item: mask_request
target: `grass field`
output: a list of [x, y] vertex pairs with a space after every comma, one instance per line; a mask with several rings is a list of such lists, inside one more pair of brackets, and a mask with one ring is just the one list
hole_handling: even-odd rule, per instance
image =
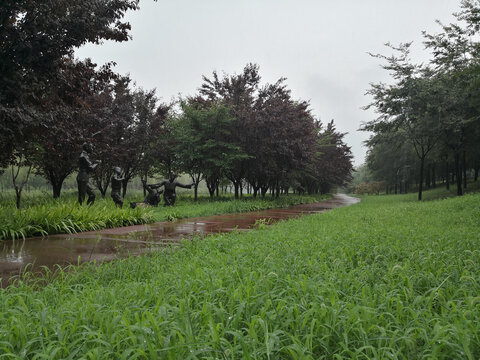
[[22, 238], [31, 236], [64, 233], [70, 233], [154, 222], [155, 221], [171, 221], [179, 218], [250, 211], [272, 208], [286, 207], [297, 204], [315, 202], [327, 197], [327, 195], [305, 196], [288, 195], [273, 200], [270, 196], [264, 199], [259, 198], [255, 199], [250, 196], [246, 196], [239, 200], [234, 200], [232, 196], [216, 197], [214, 202], [207, 196], [201, 196], [198, 202], [194, 202], [192, 196], [188, 194], [180, 194], [175, 207], [142, 208], [130, 209], [129, 202], [143, 199], [143, 192], [139, 191], [133, 192], [125, 198], [123, 209], [117, 209], [109, 195], [104, 199], [98, 198], [93, 206], [80, 206], [77, 202], [76, 191], [65, 192], [59, 200], [54, 200], [49, 194], [38, 191], [25, 195], [23, 200], [24, 208], [17, 210], [13, 193], [0, 195], [0, 240]]
[[0, 290], [0, 359], [350, 359], [480, 359], [480, 194], [423, 202], [415, 202], [415, 193], [411, 195], [364, 197], [360, 204], [265, 227], [246, 233], [235, 233], [186, 242], [180, 248], [105, 264], [76, 267], [46, 279], [18, 282], [16, 286]]

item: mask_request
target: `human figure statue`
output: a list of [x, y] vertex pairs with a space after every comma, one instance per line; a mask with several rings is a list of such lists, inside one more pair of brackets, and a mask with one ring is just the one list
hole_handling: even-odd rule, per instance
[[175, 203], [176, 198], [176, 194], [175, 190], [177, 186], [182, 188], [186, 188], [190, 189], [194, 184], [184, 185], [175, 180], [179, 176], [171, 171], [169, 179], [167, 179], [154, 186], [160, 186], [158, 187], [164, 186], [164, 191], [163, 195], [164, 199], [164, 206], [173, 206]]
[[122, 176], [122, 172], [120, 168], [118, 167], [114, 167], [113, 170], [113, 174], [111, 178], [111, 196], [117, 207], [122, 208], [123, 204], [123, 200], [120, 194], [121, 192], [122, 185], [122, 181], [125, 180]]
[[93, 204], [95, 200], [95, 196], [92, 185], [89, 182], [89, 174], [94, 171], [97, 166], [98, 166], [98, 162], [92, 163], [89, 156], [93, 151], [93, 145], [90, 143], [85, 143], [81, 146], [83, 150], [79, 157], [78, 163], [79, 167], [79, 171], [77, 176], [78, 194], [78, 202], [82, 205], [86, 195], [88, 195], [87, 206]]
[[146, 184], [146, 180], [142, 180], [142, 182], [143, 186], [148, 193], [144, 201], [142, 202], [131, 202], [130, 205], [131, 208], [135, 208], [137, 205], [141, 205], [142, 204], [157, 207], [160, 202], [160, 196], [163, 192], [163, 190], [159, 188], [162, 187], [158, 184]]

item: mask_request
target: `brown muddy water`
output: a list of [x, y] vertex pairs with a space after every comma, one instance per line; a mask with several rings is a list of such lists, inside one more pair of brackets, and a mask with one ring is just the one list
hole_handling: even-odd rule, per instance
[[320, 213], [338, 207], [351, 205], [356, 203], [360, 200], [343, 194], [337, 194], [330, 199], [318, 203], [298, 205], [287, 208], [241, 213], [182, 219], [174, 222], [163, 222], [72, 234], [62, 234], [40, 237], [28, 238], [24, 240], [5, 241], [0, 244], [0, 284], [3, 288], [24, 272], [25, 268], [36, 271], [45, 267], [53, 269], [58, 265], [63, 266], [91, 261], [108, 261], [133, 255], [137, 255], [167, 246], [175, 246], [183, 239], [192, 237], [196, 235], [206, 235], [234, 231], [247, 231], [253, 228], [260, 222], [269, 224], [307, 214]]

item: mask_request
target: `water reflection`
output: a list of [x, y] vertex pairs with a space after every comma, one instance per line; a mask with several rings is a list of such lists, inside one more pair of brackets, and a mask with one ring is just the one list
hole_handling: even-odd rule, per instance
[[184, 219], [174, 222], [164, 222], [145, 225], [140, 225], [74, 234], [64, 234], [1, 242], [2, 250], [0, 254], [0, 275], [3, 287], [11, 276], [18, 275], [27, 264], [33, 264], [33, 270], [44, 266], [52, 268], [56, 265], [76, 264], [88, 261], [110, 260], [131, 255], [141, 254], [161, 247], [177, 245], [182, 239], [191, 237], [200, 234], [208, 234], [233, 231], [247, 231], [260, 222], [267, 224], [305, 214], [319, 213], [336, 207], [354, 204], [360, 200], [340, 194], [320, 203], [300, 205], [284, 209], [275, 209], [245, 213]]

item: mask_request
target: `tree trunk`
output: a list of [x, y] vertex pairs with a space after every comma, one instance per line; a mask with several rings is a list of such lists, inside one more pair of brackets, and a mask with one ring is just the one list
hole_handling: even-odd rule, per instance
[[461, 196], [463, 195], [462, 186], [462, 174], [460, 166], [460, 155], [457, 151], [457, 153], [455, 153], [455, 174], [457, 186], [457, 196]]
[[474, 180], [475, 182], [478, 181], [479, 170], [480, 166], [478, 164], [475, 168], [474, 175]]
[[426, 166], [425, 177], [425, 183], [426, 189], [430, 189], [431, 187], [431, 164], [429, 164]]
[[436, 188], [436, 167], [435, 163], [431, 165], [432, 172], [431, 177], [431, 184], [433, 188]]
[[425, 160], [425, 156], [422, 156], [420, 159], [420, 174], [418, 195], [418, 200], [421, 201], [422, 199], [423, 184], [424, 166]]
[[237, 199], [239, 198], [239, 183], [235, 181], [234, 184], [234, 198]]
[[198, 183], [195, 182], [194, 185], [194, 201], [197, 202], [198, 198]]
[[15, 186], [16, 198], [16, 208], [19, 209], [20, 209], [21, 205], [21, 200], [22, 188], [20, 188], [17, 186]]
[[467, 187], [467, 174], [466, 157], [466, 152], [464, 149], [463, 154], [463, 167], [462, 165], [463, 171], [463, 186], [465, 190]]
[[[208, 181], [206, 181], [207, 189], [208, 189], [210, 198], [213, 198], [215, 194], [215, 184], [212, 183]], [[218, 191], [218, 186], [217, 189]], [[217, 195], [218, 197], [218, 194]]]
[[17, 171], [15, 173], [14, 169], [14, 165], [12, 165], [12, 179], [16, 194], [16, 205], [17, 209], [20, 209], [21, 203], [21, 199], [22, 191], [24, 187], [27, 183], [32, 169], [32, 165], [29, 166], [27, 174], [23, 180], [18, 186], [17, 181], [19, 175], [21, 166], [21, 161], [17, 167]]
[[[215, 194], [215, 188], [213, 188], [213, 189], [207, 186], [209, 193], [210, 198], [213, 198]], [[218, 194], [217, 195], [218, 197]]]
[[264, 186], [260, 188], [261, 190], [261, 194], [262, 198], [265, 198], [268, 191], [268, 186]]
[[56, 199], [60, 197], [61, 193], [62, 186], [63, 184], [63, 180], [55, 183], [52, 183], [53, 193], [53, 198]]
[[445, 173], [446, 189], [448, 190], [450, 189], [450, 185], [449, 170], [449, 165], [448, 161], [446, 161], [445, 166]]

